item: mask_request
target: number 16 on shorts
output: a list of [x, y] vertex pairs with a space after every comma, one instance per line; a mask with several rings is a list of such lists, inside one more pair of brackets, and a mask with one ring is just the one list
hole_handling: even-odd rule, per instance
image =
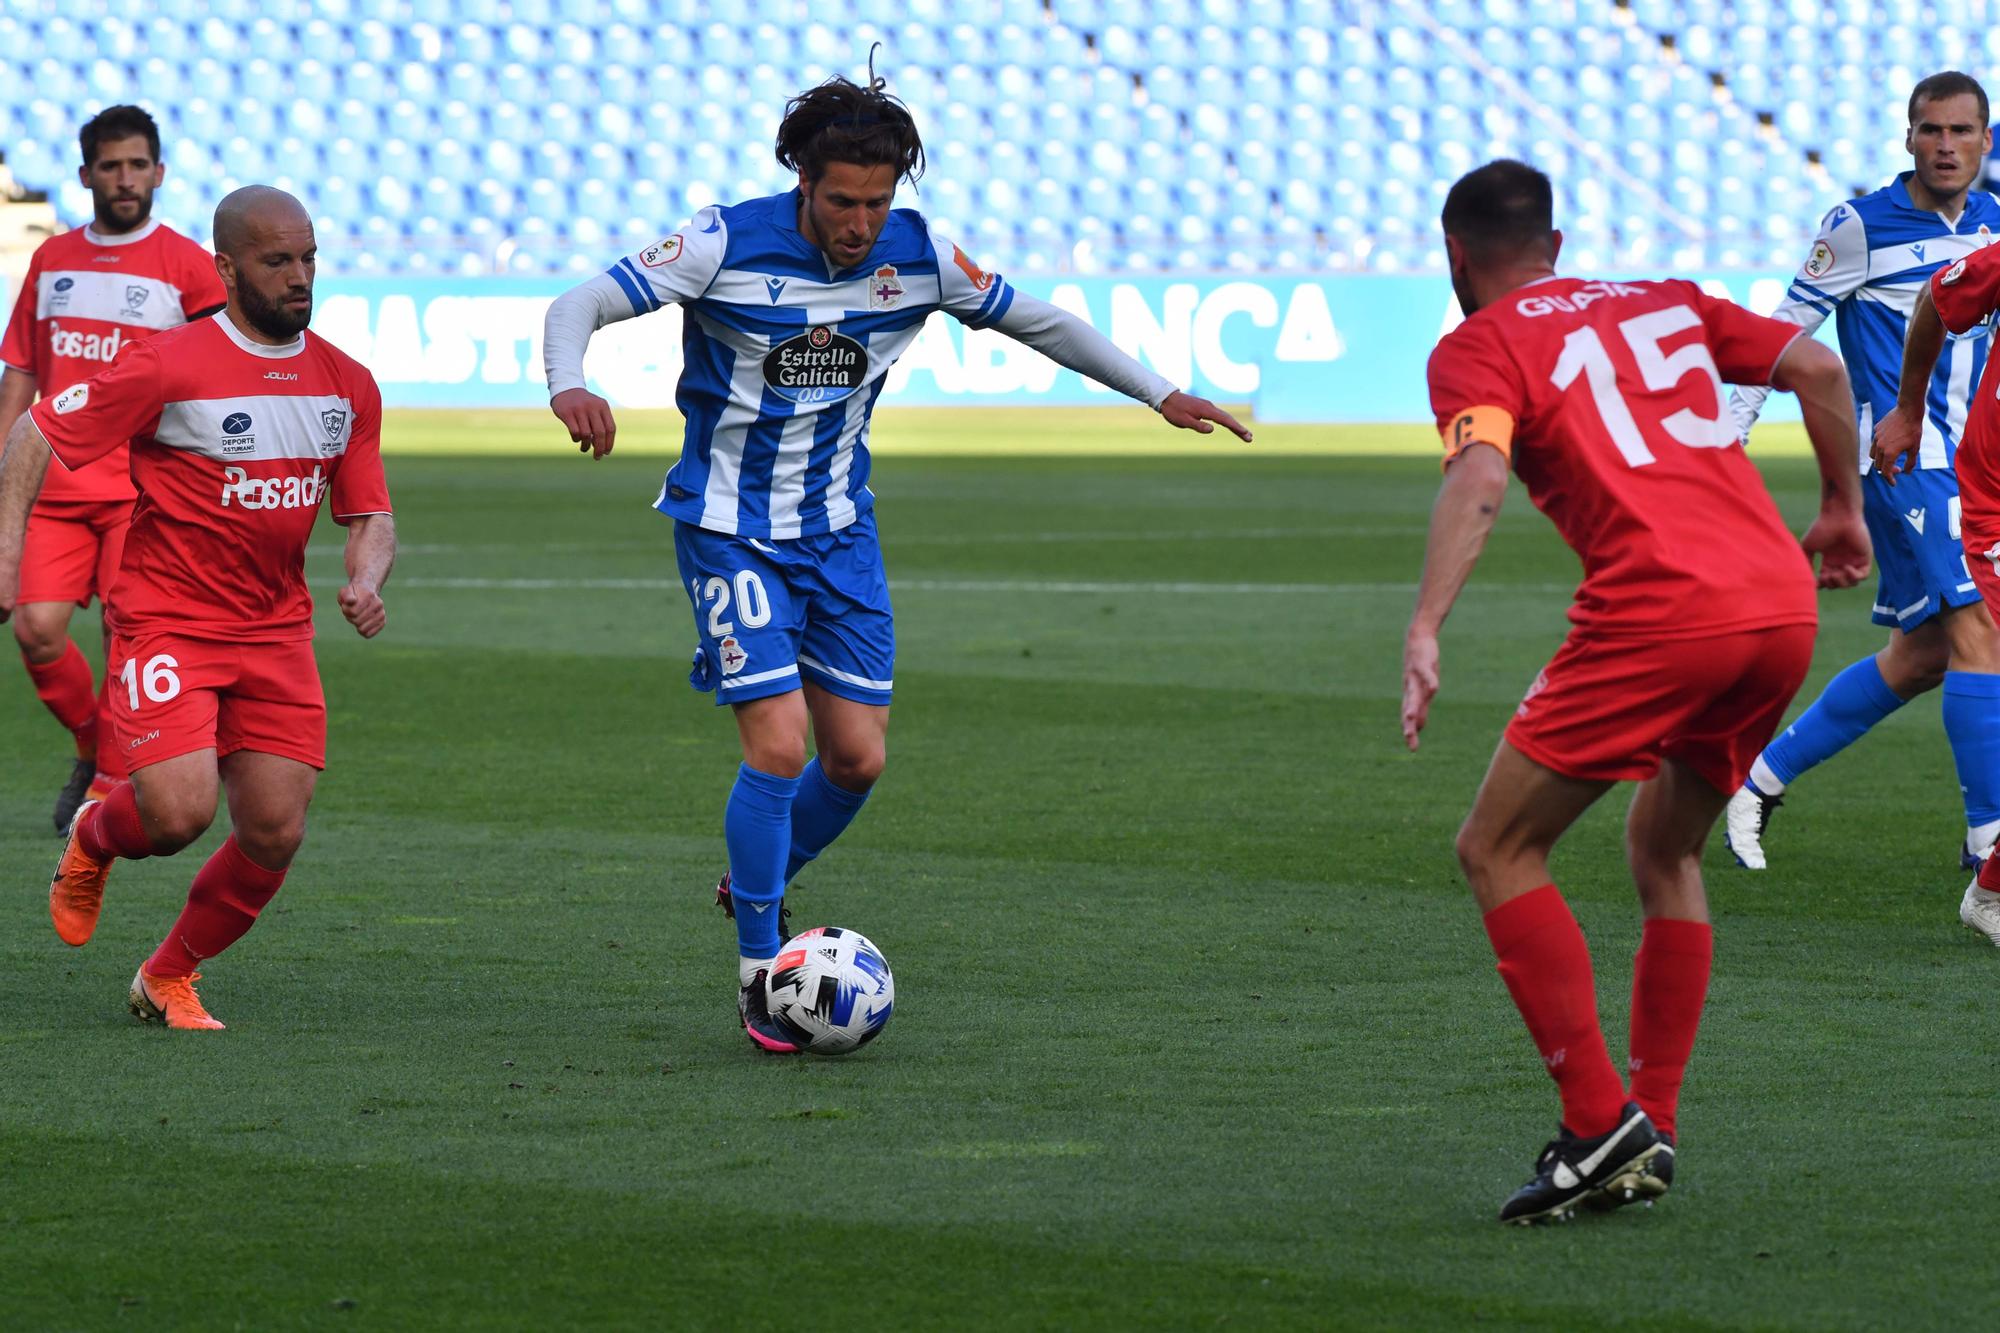
[[181, 665], [173, 655], [161, 653], [146, 659], [142, 667], [138, 659], [127, 659], [117, 678], [125, 691], [129, 708], [136, 714], [142, 710], [141, 696], [155, 704], [167, 703], [177, 697], [181, 690], [181, 681], [175, 670]]

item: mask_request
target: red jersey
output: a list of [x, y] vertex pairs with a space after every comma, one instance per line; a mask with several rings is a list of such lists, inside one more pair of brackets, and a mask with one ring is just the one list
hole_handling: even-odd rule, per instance
[[1816, 623], [1815, 581], [1809, 563], [1740, 445], [1723, 383], [1768, 384], [1776, 363], [1800, 329], [1709, 296], [1689, 281], [1613, 282], [1552, 277], [1515, 290], [1467, 319], [1439, 343], [1428, 364], [1432, 405], [1450, 458], [1476, 442], [1498, 447], [1584, 565], [1584, 576], [1569, 617], [1579, 628], [1660, 638], [1705, 637], [1745, 627]]
[[224, 313], [130, 346], [110, 369], [34, 406], [32, 416], [63, 467], [81, 468], [131, 439], [132, 474], [139, 492], [123, 562], [110, 599], [113, 628], [129, 638], [162, 629], [186, 636], [248, 642], [310, 638], [312, 606], [304, 578], [304, 549], [323, 499], [329, 495], [336, 522], [391, 510], [379, 454], [380, 394], [373, 377], [360, 364], [310, 332], [279, 348], [250, 341]]
[[[107, 237], [85, 227], [49, 238], [34, 253], [0, 346], [0, 362], [34, 376], [41, 397], [51, 397], [107, 368], [123, 346], [222, 306], [227, 296], [208, 251], [155, 219], [131, 233]], [[93, 467], [75, 472], [52, 468], [36, 503], [42, 505], [130, 501], [135, 493], [122, 440]]]
[[[2000, 423], [1994, 420], [1993, 397], [2000, 392], [1999, 361], [1989, 352], [1978, 390], [1972, 395], [1954, 466], [1968, 514], [1976, 506], [1989, 511], [2000, 504]], [[1965, 333], [2000, 309], [2000, 247], [1988, 247], [1975, 251], [1930, 277], [1931, 298], [1944, 326], [1955, 335]]]

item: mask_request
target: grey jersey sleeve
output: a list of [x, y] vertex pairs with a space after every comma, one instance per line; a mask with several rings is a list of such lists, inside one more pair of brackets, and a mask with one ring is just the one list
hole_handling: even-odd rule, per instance
[[1168, 396], [1178, 391], [1176, 385], [1144, 367], [1083, 320], [1051, 304], [1015, 291], [1010, 304], [992, 326], [1062, 365], [1158, 410]]
[[[1807, 259], [1791, 283], [1782, 302], [1770, 312], [1773, 318], [1797, 324], [1811, 335], [1837, 307], [1863, 285], [1867, 277], [1869, 250], [1865, 221], [1851, 204], [1841, 204], [1832, 209], [1824, 218]], [[1731, 406], [1739, 436], [1746, 440], [1771, 389], [1765, 386], [1740, 386], [1733, 392]]]
[[698, 299], [716, 278], [727, 246], [727, 231], [718, 208], [704, 209], [680, 231], [619, 260], [611, 268], [557, 298], [546, 313], [544, 331], [544, 364], [550, 395], [585, 386], [583, 360], [591, 335], [607, 324], [659, 310], [667, 304]]

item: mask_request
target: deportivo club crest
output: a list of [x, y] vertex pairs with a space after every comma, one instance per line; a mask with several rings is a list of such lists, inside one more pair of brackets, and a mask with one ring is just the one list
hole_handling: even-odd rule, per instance
[[124, 291], [127, 313], [137, 314], [146, 303], [151, 293], [148, 287], [136, 284], [126, 286]]
[[868, 296], [870, 310], [892, 310], [907, 292], [900, 280], [896, 268], [892, 265], [883, 265], [875, 271], [870, 282]]

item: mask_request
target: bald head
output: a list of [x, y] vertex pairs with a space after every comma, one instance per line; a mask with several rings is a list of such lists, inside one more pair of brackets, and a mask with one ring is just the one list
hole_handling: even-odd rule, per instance
[[239, 257], [270, 233], [301, 229], [310, 232], [312, 220], [303, 205], [289, 193], [269, 186], [251, 185], [234, 190], [218, 204], [213, 221], [213, 244], [216, 253]]
[[230, 314], [239, 327], [264, 341], [283, 344], [298, 336], [310, 323], [317, 249], [310, 217], [296, 197], [269, 186], [246, 186], [225, 196], [214, 214], [213, 237], [217, 269], [228, 292]]

